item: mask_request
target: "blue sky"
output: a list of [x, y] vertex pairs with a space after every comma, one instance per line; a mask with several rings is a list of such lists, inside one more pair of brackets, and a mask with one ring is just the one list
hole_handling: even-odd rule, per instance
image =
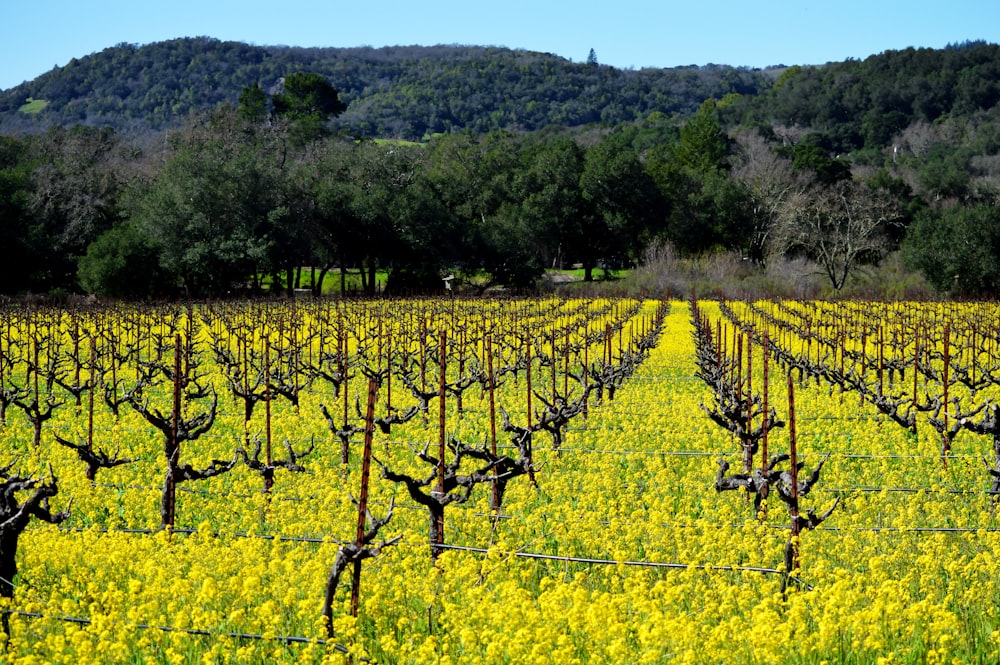
[[122, 42], [141, 44], [184, 36], [207, 36], [262, 45], [323, 46], [468, 44], [505, 46], [553, 53], [580, 62], [593, 47], [601, 63], [622, 67], [667, 67], [710, 63], [755, 67], [779, 64], [816, 64], [866, 56], [907, 46], [936, 48], [973, 38], [1000, 43], [1000, 2], [993, 0], [828, 0], [824, 2], [773, 0], [750, 2], [743, 0], [624, 0], [549, 2], [542, 0], [506, 0], [482, 3], [468, 0], [381, 1], [305, 0], [239, 1], [187, 0], [0, 0], [0, 89], [10, 88], [67, 62]]

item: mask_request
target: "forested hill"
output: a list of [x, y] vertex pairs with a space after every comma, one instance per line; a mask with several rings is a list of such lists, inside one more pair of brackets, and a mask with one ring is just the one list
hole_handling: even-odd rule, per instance
[[876, 149], [887, 146], [898, 133], [916, 123], [933, 123], [942, 118], [966, 119], [978, 127], [992, 114], [989, 122], [996, 122], [997, 105], [1000, 101], [1000, 46], [980, 41], [969, 41], [938, 49], [908, 49], [886, 52], [860, 60], [849, 60], [818, 67], [792, 67], [786, 70], [765, 94], [736, 100], [726, 111], [730, 124], [758, 124], [808, 128], [824, 135], [827, 149], [834, 153], [850, 153], [860, 149]]
[[260, 46], [198, 36], [140, 46], [121, 44], [75, 60], [0, 94], [0, 133], [34, 133], [55, 124], [109, 127], [126, 132], [177, 127], [189, 116], [224, 103], [236, 103], [242, 88], [256, 84], [273, 93], [287, 74], [304, 70], [324, 75], [338, 90], [348, 110], [335, 122], [355, 135], [417, 139], [462, 128], [484, 133], [497, 128], [531, 131], [554, 125], [572, 127], [600, 121], [612, 125], [644, 118], [656, 111], [672, 117], [692, 114], [705, 99], [726, 100], [720, 105], [726, 125], [751, 124], [808, 128], [824, 135], [827, 150], [840, 153], [885, 147], [893, 135], [916, 122], [933, 122], [942, 117], [974, 117], [1000, 103], [1000, 46], [973, 40], [941, 49], [906, 49], [838, 63], [759, 70], [718, 65], [623, 70], [590, 61], [577, 63], [552, 54], [478, 46], [318, 48]]
[[595, 62], [575, 63], [556, 55], [491, 47], [456, 46], [365, 48], [307, 48], [251, 45], [202, 37], [178, 39], [141, 46], [122, 44], [74, 60], [35, 79], [0, 93], [0, 132], [33, 132], [53, 124], [109, 126], [121, 131], [177, 127], [186, 116], [226, 102], [235, 104], [243, 87], [258, 83], [267, 91], [292, 71], [311, 71], [327, 76], [349, 108], [337, 122], [354, 132], [368, 136], [419, 139], [427, 135], [464, 127], [480, 132], [501, 128], [533, 130], [552, 125], [576, 126], [598, 121], [614, 124], [642, 118], [657, 110], [668, 115], [693, 113], [706, 98], [720, 99], [730, 93], [754, 96], [771, 86], [769, 72], [715, 65], [664, 69], [621, 70]]

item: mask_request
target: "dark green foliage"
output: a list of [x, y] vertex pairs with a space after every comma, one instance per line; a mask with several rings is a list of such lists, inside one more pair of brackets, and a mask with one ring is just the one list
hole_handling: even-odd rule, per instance
[[[464, 128], [481, 133], [503, 128], [534, 130], [553, 125], [575, 126], [598, 121], [614, 124], [644, 117], [654, 110], [670, 115], [693, 112], [706, 98], [720, 98], [729, 93], [756, 95], [768, 85], [763, 72], [719, 66], [629, 70], [571, 62], [555, 55], [498, 48], [456, 46], [367, 48], [314, 48], [262, 47], [201, 37], [166, 41], [143, 46], [122, 44], [58, 67], [35, 80], [0, 93], [0, 131], [36, 131], [52, 123], [113, 126], [120, 130], [179, 127], [186, 118], [225, 103], [236, 103], [244, 90], [258, 85], [265, 94], [278, 90], [280, 81], [308, 71], [332, 83], [347, 109], [335, 124], [357, 135], [415, 139]], [[28, 97], [50, 102], [44, 112], [30, 116], [16, 112]]]
[[270, 113], [270, 99], [266, 92], [261, 88], [259, 84], [255, 84], [244, 88], [239, 97], [239, 114], [245, 120], [252, 123], [260, 123], [266, 120]]
[[706, 174], [723, 170], [727, 167], [726, 158], [728, 151], [728, 138], [719, 125], [715, 102], [708, 100], [699, 108], [698, 112], [688, 119], [680, 129], [680, 140], [673, 145], [672, 158], [679, 166]]
[[938, 214], [930, 211], [919, 214], [911, 226], [903, 248], [908, 264], [922, 272], [935, 287], [956, 296], [979, 296], [1000, 294], [1000, 209], [993, 205], [979, 204], [968, 207], [951, 207]]
[[971, 174], [969, 166], [971, 154], [966, 150], [943, 145], [935, 148], [929, 153], [923, 163], [919, 166], [918, 173], [919, 182], [923, 189], [933, 196], [944, 198], [964, 199], [968, 194], [971, 181]]
[[275, 112], [294, 121], [310, 118], [317, 118], [324, 120], [341, 113], [345, 107], [339, 99], [337, 90], [322, 75], [308, 72], [296, 72], [285, 78], [282, 92], [273, 95], [272, 100]]
[[730, 117], [782, 125], [795, 125], [823, 132], [831, 139], [829, 149], [836, 153], [845, 153], [864, 148], [884, 147], [896, 132], [916, 121], [933, 122], [946, 115], [965, 115], [992, 108], [1000, 98], [1000, 45], [977, 42], [962, 48], [929, 49], [925, 48], [883, 52], [861, 61], [852, 60], [815, 67], [794, 67], [789, 69], [766, 94], [756, 98], [745, 97], [727, 112]]
[[[843, 286], [851, 265], [876, 262], [905, 242], [908, 256], [940, 289], [993, 295], [999, 283], [989, 275], [1000, 251], [979, 229], [995, 224], [979, 202], [994, 202], [1000, 169], [1000, 48], [977, 42], [941, 51], [909, 50], [818, 67], [792, 67], [782, 74], [717, 67], [624, 71], [598, 64], [594, 54], [581, 64], [545, 54], [477, 47], [322, 49], [261, 48], [201, 38], [139, 47], [124, 45], [78, 60], [0, 96], [0, 129], [36, 132], [21, 139], [0, 138], [0, 229], [13, 253], [0, 270], [0, 293], [84, 290], [117, 297], [214, 296], [260, 289], [265, 274], [291, 295], [298, 267], [360, 272], [365, 290], [440, 291], [449, 272], [481, 287], [531, 288], [548, 266], [583, 265], [589, 280], [594, 268], [633, 265], [652, 241], [667, 242], [683, 256], [728, 250], [754, 270], [783, 253], [824, 260], [818, 232], [797, 235], [783, 248], [775, 232], [779, 221], [822, 222], [828, 230], [872, 207], [843, 208], [874, 197], [890, 212], [877, 226], [874, 243], [830, 276], [834, 289]], [[27, 96], [50, 101], [47, 109], [31, 117], [16, 112]], [[426, 139], [422, 145], [356, 139], [358, 135]], [[755, 143], [747, 143], [736, 123], [757, 127]], [[144, 132], [151, 127], [170, 127], [166, 134]]]
[[[498, 285], [521, 289], [531, 286], [543, 272], [545, 248], [541, 240], [543, 222], [533, 214], [532, 206], [538, 204], [538, 190], [547, 185], [553, 188], [566, 184], [566, 196], [576, 194], [578, 172], [567, 179], [559, 164], [546, 161], [544, 150], [523, 148], [513, 135], [505, 132], [493, 132], [483, 137], [464, 133], [435, 138], [428, 146], [428, 180], [435, 194], [451, 213], [462, 250], [455, 253], [456, 265], [469, 276], [479, 277], [484, 286]], [[537, 179], [538, 171], [545, 171], [544, 184]]]
[[25, 162], [25, 145], [12, 138], [0, 136], [0, 237], [4, 238], [5, 248], [5, 258], [0, 263], [0, 293], [21, 293], [34, 287], [34, 274], [38, 268], [37, 263], [44, 238], [34, 230], [29, 217], [29, 199], [30, 191], [28, 166]]
[[627, 264], [642, 249], [639, 244], [642, 234], [658, 207], [658, 194], [654, 182], [645, 171], [636, 154], [628, 147], [629, 135], [613, 135], [587, 150], [579, 183], [582, 205], [576, 226], [570, 226], [564, 233], [563, 242], [572, 259], [582, 264], [585, 271], [585, 281], [591, 281], [594, 267], [619, 268]]
[[272, 102], [275, 114], [291, 122], [291, 138], [293, 143], [300, 146], [324, 136], [327, 132], [326, 124], [330, 118], [340, 115], [346, 108], [339, 98], [338, 92], [325, 77], [317, 73], [305, 72], [294, 72], [283, 80], [282, 91], [273, 95]]
[[160, 266], [176, 280], [173, 286], [177, 293], [190, 296], [224, 295], [254, 286], [247, 282], [255, 276], [276, 269], [274, 258], [277, 230], [289, 213], [281, 198], [282, 186], [279, 170], [280, 146], [274, 146], [243, 130], [231, 112], [220, 112], [182, 137], [175, 154], [162, 168], [154, 184], [142, 191], [133, 219], [160, 249]]
[[95, 240], [88, 248], [86, 254], [80, 258], [78, 272], [80, 284], [86, 292], [115, 298], [142, 299], [172, 294], [171, 285], [159, 264], [160, 248], [155, 245], [151, 237], [135, 224], [125, 223], [106, 232]]
[[825, 141], [823, 136], [815, 133], [806, 136], [799, 142], [788, 148], [778, 149], [779, 154], [791, 157], [794, 170], [808, 173], [818, 182], [829, 185], [851, 178], [850, 164], [842, 160], [830, 157], [829, 142]]

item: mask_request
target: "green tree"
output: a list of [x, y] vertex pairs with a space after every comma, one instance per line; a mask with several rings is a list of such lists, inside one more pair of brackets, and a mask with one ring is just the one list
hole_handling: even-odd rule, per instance
[[831, 157], [827, 148], [823, 145], [824, 139], [817, 133], [807, 135], [792, 147], [779, 149], [779, 153], [791, 157], [794, 171], [808, 174], [817, 182], [829, 185], [849, 179], [851, 175], [849, 164], [841, 159]]
[[520, 201], [529, 194], [517, 181], [524, 168], [519, 159], [523, 149], [512, 135], [506, 132], [493, 132], [485, 136], [463, 133], [437, 138], [428, 147], [428, 177], [430, 184], [460, 230], [458, 239], [461, 251], [457, 258], [457, 265], [467, 276], [476, 278], [482, 290], [494, 285], [522, 288], [530, 286], [541, 274], [543, 269], [532, 224], [520, 213]]
[[315, 171], [319, 175], [316, 185], [316, 211], [312, 221], [310, 236], [313, 255], [321, 267], [320, 283], [327, 272], [335, 266], [339, 266], [341, 294], [345, 293], [347, 288], [346, 271], [353, 266], [355, 258], [360, 256], [364, 248], [363, 237], [360, 231], [362, 220], [354, 216], [353, 200], [357, 190], [352, 175], [356, 167], [353, 161], [358, 159], [363, 147], [353, 142], [326, 141], [318, 157]]
[[656, 209], [656, 189], [628, 142], [629, 137], [623, 134], [611, 136], [587, 150], [579, 184], [583, 206], [576, 227], [563, 236], [567, 251], [583, 265], [585, 282], [593, 280], [593, 269], [602, 263], [606, 267], [621, 266], [639, 251], [638, 243], [649, 221], [650, 212]]
[[932, 149], [917, 169], [918, 182], [928, 199], [953, 199], [964, 200], [969, 194], [971, 183], [970, 163], [971, 157], [968, 150], [952, 146], [940, 145]]
[[134, 223], [127, 222], [108, 230], [91, 243], [84, 256], [80, 257], [78, 273], [80, 283], [85, 292], [117, 298], [140, 299], [171, 294], [171, 285], [160, 266], [160, 249], [151, 237]]
[[679, 143], [674, 144], [673, 157], [681, 166], [702, 173], [710, 173], [727, 169], [728, 138], [719, 123], [716, 103], [712, 100], [707, 100], [701, 106], [696, 114], [690, 118], [681, 126]]
[[266, 120], [269, 114], [269, 107], [270, 101], [267, 93], [263, 90], [259, 84], [255, 83], [254, 85], [243, 88], [238, 100], [239, 106], [239, 113], [242, 118], [252, 123], [260, 123]]
[[0, 135], [0, 236], [5, 239], [5, 258], [0, 264], [0, 294], [19, 294], [39, 286], [36, 274], [42, 259], [46, 239], [31, 222], [29, 211], [30, 185], [30, 166], [27, 160], [26, 146], [15, 138]]
[[584, 210], [584, 202], [580, 182], [584, 169], [586, 151], [573, 139], [565, 137], [555, 137], [530, 146], [523, 151], [515, 189], [516, 196], [520, 203], [517, 218], [527, 226], [520, 237], [512, 239], [521, 252], [511, 255], [516, 258], [522, 252], [531, 249], [529, 242], [532, 238], [536, 245], [535, 253], [542, 266], [563, 267], [566, 252], [574, 246]]
[[71, 129], [56, 127], [30, 140], [28, 158], [31, 162], [28, 210], [33, 228], [28, 237], [36, 236], [42, 244], [36, 246], [36, 288], [47, 290], [54, 288], [77, 290], [77, 262], [92, 241], [114, 225], [120, 214], [120, 196], [128, 179], [129, 157], [112, 130], [78, 126]]
[[292, 126], [292, 139], [295, 144], [302, 145], [327, 134], [327, 121], [343, 112], [346, 107], [340, 100], [338, 92], [323, 75], [311, 72], [295, 72], [284, 78], [282, 91], [271, 96], [275, 114], [288, 120]]
[[740, 182], [730, 177], [730, 141], [719, 126], [716, 104], [710, 100], [703, 104], [698, 113], [682, 126], [677, 140], [650, 149], [644, 168], [655, 184], [662, 201], [656, 221], [649, 227], [649, 239], [667, 240], [683, 254], [696, 254], [720, 249], [748, 251], [752, 234], [752, 209], [747, 188]]
[[[395, 282], [399, 289], [413, 287], [412, 280], [422, 280], [422, 274], [436, 269], [439, 251], [444, 252], [452, 238], [436, 232], [429, 210], [434, 204], [422, 174], [424, 153], [422, 147], [380, 144], [364, 141], [339, 154], [334, 158], [347, 160], [333, 176], [320, 184], [319, 209], [321, 217], [338, 230], [336, 245], [342, 261], [342, 270], [351, 264], [361, 267], [362, 284], [365, 292], [374, 293], [377, 287], [376, 277], [378, 269], [389, 269], [397, 273]], [[408, 278], [412, 281], [409, 286], [401, 286]]]
[[978, 204], [968, 207], [954, 206], [939, 212], [924, 210], [918, 214], [908, 230], [903, 246], [903, 254], [909, 266], [918, 270], [938, 289], [956, 296], [997, 296], [1000, 292], [1000, 209], [990, 204]]
[[259, 276], [277, 269], [274, 258], [278, 237], [277, 227], [287, 219], [288, 211], [281, 196], [282, 188], [279, 166], [284, 152], [268, 143], [269, 137], [248, 132], [232, 109], [221, 109], [177, 137], [176, 152], [163, 167], [153, 184], [137, 195], [135, 219], [160, 249], [160, 265], [180, 292], [190, 296], [222, 295], [249, 285], [259, 286]]

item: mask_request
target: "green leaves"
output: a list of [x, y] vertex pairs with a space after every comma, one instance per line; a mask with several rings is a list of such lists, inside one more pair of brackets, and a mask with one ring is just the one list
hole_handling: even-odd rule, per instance
[[271, 96], [275, 114], [291, 121], [293, 129], [292, 137], [295, 144], [303, 145], [324, 135], [326, 122], [344, 111], [346, 107], [339, 99], [338, 92], [325, 77], [319, 74], [307, 72], [297, 72], [287, 76], [283, 83], [283, 91]]
[[968, 207], [950, 207], [937, 214], [928, 211], [919, 214], [911, 226], [903, 247], [904, 256], [911, 266], [920, 270], [935, 287], [956, 296], [995, 295], [1000, 289], [1000, 214], [994, 205], [981, 204]]

